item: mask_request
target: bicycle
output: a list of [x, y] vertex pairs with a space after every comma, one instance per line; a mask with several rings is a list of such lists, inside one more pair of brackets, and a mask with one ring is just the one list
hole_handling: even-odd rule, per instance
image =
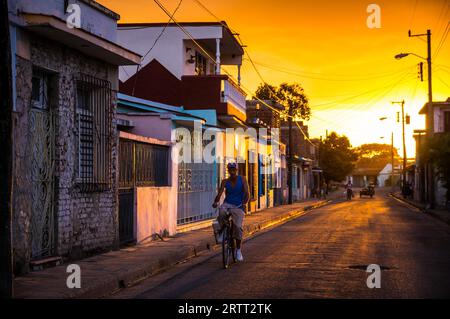
[[223, 225], [219, 233], [222, 237], [221, 241], [222, 247], [222, 260], [224, 269], [228, 269], [233, 263], [236, 263], [236, 242], [233, 236], [233, 223], [232, 219], [231, 214], [229, 214], [227, 209], [226, 217]]
[[346, 192], [347, 196], [347, 200], [352, 200], [353, 194], [353, 190], [349, 188], [348, 188]]

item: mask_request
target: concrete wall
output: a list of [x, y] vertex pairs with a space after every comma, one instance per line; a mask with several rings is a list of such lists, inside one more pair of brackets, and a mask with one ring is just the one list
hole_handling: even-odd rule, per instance
[[[138, 243], [151, 238], [156, 233], [161, 235], [166, 232], [170, 235], [175, 235], [177, 227], [177, 209], [178, 205], [177, 200], [178, 174], [177, 154], [173, 153], [169, 160], [169, 180], [170, 186], [164, 187], [139, 187], [135, 188], [135, 217], [136, 239]], [[120, 132], [120, 137], [143, 143], [163, 145], [171, 146], [169, 153], [172, 153], [173, 148], [172, 143], [175, 142], [175, 135], [171, 120], [162, 119], [158, 116], [143, 116], [129, 117], [121, 115], [122, 118], [132, 119], [135, 126], [130, 133]]]
[[172, 119], [161, 119], [159, 114], [153, 115], [139, 115], [117, 114], [118, 118], [129, 120], [133, 122], [134, 127], [130, 131], [132, 134], [155, 138], [160, 140], [167, 141], [171, 141]]
[[[70, 0], [68, 4], [79, 4], [81, 11], [81, 28], [89, 32], [106, 39], [112, 42], [116, 42], [116, 31], [117, 21], [114, 17], [113, 13], [106, 15], [105, 12], [110, 12], [109, 10], [98, 6], [99, 10], [87, 4], [82, 0]], [[65, 20], [68, 15], [65, 11], [64, 5], [65, 1], [63, 0], [47, 0], [43, 1], [31, 0], [9, 0], [9, 10], [14, 13], [18, 11], [28, 13], [50, 15]]]
[[171, 235], [176, 233], [177, 208], [176, 197], [176, 192], [173, 191], [172, 187], [138, 187], [136, 190], [136, 214], [137, 238], [137, 242], [147, 239], [156, 233], [161, 234], [166, 231]]

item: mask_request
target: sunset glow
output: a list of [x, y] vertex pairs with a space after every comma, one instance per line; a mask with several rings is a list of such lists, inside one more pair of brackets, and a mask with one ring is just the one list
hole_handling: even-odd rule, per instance
[[[426, 57], [426, 43], [421, 38], [408, 38], [408, 29], [415, 33], [424, 33], [428, 29], [432, 29], [433, 69], [433, 97], [436, 102], [446, 100], [450, 95], [450, 45], [445, 41], [437, 54], [436, 52], [450, 18], [450, 4], [448, 0], [418, 1], [414, 0], [392, 1], [376, 1], [381, 9], [381, 29], [369, 29], [366, 24], [368, 1], [353, 1], [275, 1], [262, 0], [238, 1], [203, 0], [204, 5], [239, 34], [264, 80], [274, 86], [284, 82], [298, 82], [304, 87], [312, 108], [312, 117], [308, 124], [311, 137], [325, 136], [327, 130], [347, 135], [354, 146], [369, 142], [390, 143], [390, 135], [393, 130], [395, 146], [401, 151], [401, 124], [396, 122], [396, 112], [400, 111], [400, 107], [390, 102], [405, 100], [405, 112], [411, 116], [411, 124], [406, 129], [408, 157], [413, 157], [415, 153], [413, 130], [424, 128], [424, 118], [417, 113], [427, 100], [427, 82], [426, 65], [424, 65], [424, 83], [417, 78], [419, 58], [412, 56], [399, 60], [394, 59], [395, 55], [402, 52], [412, 52]], [[165, 22], [168, 18], [152, 0], [121, 1], [117, 0], [102, 0], [98, 1], [120, 14], [122, 22]], [[216, 21], [213, 17], [193, 0], [184, 0], [175, 17], [179, 21]], [[242, 83], [252, 93], [262, 81], [247, 58], [243, 64]], [[164, 0], [164, 4], [171, 12], [178, 4], [179, 0]], [[388, 117], [386, 121], [380, 122], [379, 117]], [[229, 72], [236, 73], [235, 68], [229, 68]]]

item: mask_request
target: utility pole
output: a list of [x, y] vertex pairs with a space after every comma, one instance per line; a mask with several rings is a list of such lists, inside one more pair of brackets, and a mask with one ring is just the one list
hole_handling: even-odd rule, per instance
[[10, 40], [8, 8], [8, 1], [1, 1], [0, 8], [0, 46], [2, 49], [0, 51], [0, 151], [0, 235], [0, 298], [4, 299], [13, 297], [13, 276], [12, 247], [12, 156], [13, 152], [12, 133], [12, 73]]
[[[427, 55], [428, 79], [428, 93], [427, 116], [426, 125], [427, 137], [428, 141], [433, 136], [434, 132], [434, 121], [433, 106], [432, 83], [432, 68], [431, 45], [431, 31], [432, 30], [428, 29], [426, 34], [412, 34], [410, 29], [408, 32], [408, 37], [416, 37], [427, 36]], [[425, 163], [426, 168], [427, 190], [427, 197], [430, 208], [434, 208], [434, 171], [433, 166], [429, 163]]]
[[405, 126], [405, 119], [404, 106], [405, 102], [404, 100], [400, 102], [392, 102], [392, 104], [400, 104], [401, 106], [401, 112], [402, 120], [401, 118], [402, 124], [402, 129], [403, 149], [403, 158], [402, 179], [402, 193], [405, 197], [406, 183], [406, 174], [407, 156], [406, 147]]
[[293, 152], [292, 148], [293, 144], [292, 134], [293, 110], [291, 105], [289, 105], [288, 114], [288, 124], [289, 126], [288, 135], [289, 152], [288, 157], [288, 204], [292, 204], [293, 202], [293, 176], [292, 172], [293, 164], [292, 166], [293, 156]]
[[391, 187], [392, 193], [394, 190], [394, 164], [395, 166], [394, 159], [394, 134], [395, 133], [391, 132], [391, 163], [392, 167], [391, 172]]

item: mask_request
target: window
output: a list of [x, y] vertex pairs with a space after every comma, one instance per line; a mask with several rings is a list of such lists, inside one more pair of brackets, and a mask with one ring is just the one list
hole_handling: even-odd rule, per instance
[[169, 147], [157, 145], [140, 143], [135, 143], [135, 172], [136, 176], [135, 178], [137, 186], [154, 186], [158, 187], [165, 186], [169, 186]]
[[195, 57], [195, 71], [197, 75], [206, 75], [207, 73], [207, 59], [202, 55], [198, 52], [196, 52]]
[[48, 77], [45, 73], [41, 71], [33, 70], [32, 83], [32, 90], [31, 95], [32, 107], [44, 110], [48, 109]]
[[169, 155], [170, 148], [166, 146], [142, 143], [130, 140], [120, 139], [119, 148], [119, 188], [147, 187], [152, 186], [156, 187], [169, 186]]
[[112, 115], [111, 87], [109, 82], [86, 75], [80, 75], [76, 82], [76, 119], [77, 153], [77, 161], [76, 180], [78, 185], [85, 191], [102, 191], [110, 188], [111, 184], [111, 137]]
[[450, 133], [450, 111], [446, 111], [445, 113], [444, 111], [444, 132], [449, 133]]

